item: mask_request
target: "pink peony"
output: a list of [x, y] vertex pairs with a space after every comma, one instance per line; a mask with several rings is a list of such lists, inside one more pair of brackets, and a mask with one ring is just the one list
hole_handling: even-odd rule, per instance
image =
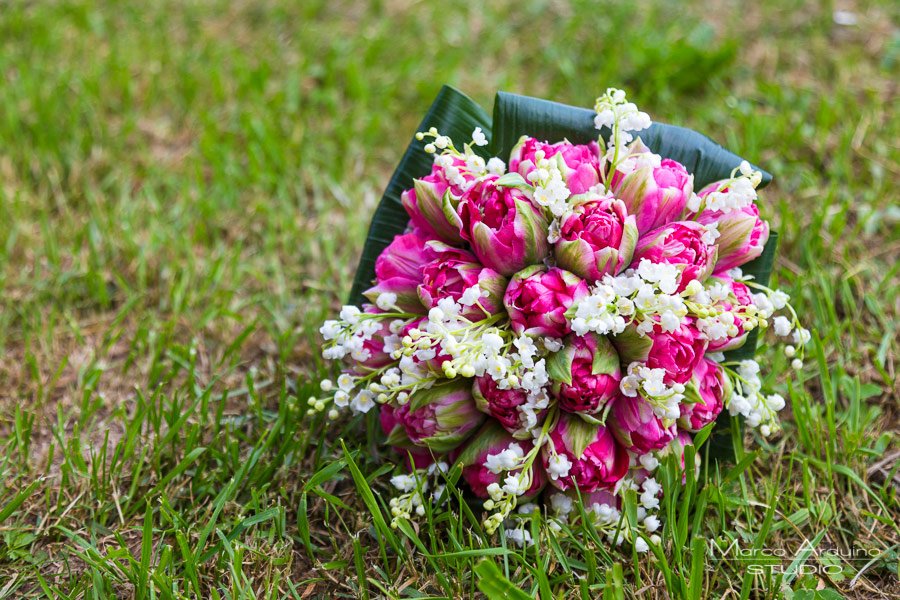
[[490, 175], [479, 179], [467, 192], [458, 206], [460, 232], [463, 238], [471, 244], [474, 253], [483, 265], [506, 276], [512, 275], [526, 266], [541, 262], [550, 253], [547, 240], [548, 222], [541, 209], [532, 204], [522, 191], [516, 188], [495, 185], [498, 176]]
[[[422, 389], [411, 395], [407, 403], [399, 406], [395, 412], [395, 416], [411, 444], [427, 447], [436, 452], [447, 452], [459, 446], [483, 421], [484, 415], [478, 411], [471, 394], [471, 379], [457, 378], [428, 389]], [[393, 439], [389, 438], [388, 442], [393, 444]]]
[[694, 370], [706, 351], [708, 342], [702, 337], [692, 318], [683, 320], [677, 329], [666, 333], [658, 323], [645, 337], [636, 332], [634, 325], [629, 325], [624, 333], [611, 338], [618, 352], [623, 365], [627, 365], [634, 361], [645, 362], [649, 368], [662, 368], [666, 373], [665, 384], [686, 383], [691, 377]]
[[606, 274], [617, 275], [630, 264], [638, 236], [634, 217], [627, 214], [624, 203], [611, 197], [586, 195], [587, 199], [575, 205], [561, 221], [560, 237], [555, 246], [555, 256], [560, 267], [570, 271], [592, 283], [600, 279]]
[[724, 213], [720, 211], [705, 211], [698, 216], [696, 221], [704, 225], [716, 223], [719, 236], [716, 241], [718, 249], [718, 256], [715, 267], [716, 272], [724, 272], [735, 267], [742, 265], [761, 255], [769, 236], [769, 224], [760, 218], [758, 208], [755, 204]]
[[[435, 460], [430, 450], [416, 447], [407, 448], [396, 446], [391, 446], [392, 450], [405, 460], [406, 467], [410, 470], [428, 468]], [[396, 427], [402, 431], [402, 426], [396, 416], [396, 409], [392, 406], [388, 404], [382, 404], [379, 410], [379, 418], [382, 429], [386, 436], [390, 436]]]
[[[523, 416], [517, 408], [527, 403], [529, 393], [521, 389], [500, 389], [496, 381], [489, 376], [475, 377], [473, 388], [473, 396], [479, 409], [486, 414], [494, 418], [511, 434], [520, 439], [530, 439], [531, 435], [524, 428]], [[539, 420], [546, 411], [542, 411], [538, 416]]]
[[507, 287], [504, 297], [504, 304], [509, 314], [512, 329], [518, 334], [562, 337], [570, 331], [565, 315], [566, 311], [577, 301], [589, 294], [586, 282], [570, 272], [554, 267], [548, 268], [542, 265], [533, 265], [515, 274]]
[[[736, 281], [725, 273], [715, 274], [708, 280], [708, 284], [719, 283], [727, 287], [730, 291], [727, 299], [718, 301], [715, 305], [730, 311], [737, 306], [750, 306], [754, 305], [750, 289], [742, 282]], [[710, 340], [706, 352], [722, 352], [739, 348], [743, 346], [750, 332], [744, 328], [744, 319], [736, 315], [734, 323], [737, 330], [735, 335], [730, 334], [723, 338]]]

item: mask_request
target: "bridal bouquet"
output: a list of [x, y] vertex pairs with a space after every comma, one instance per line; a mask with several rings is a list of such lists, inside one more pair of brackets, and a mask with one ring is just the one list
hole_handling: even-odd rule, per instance
[[[652, 123], [620, 90], [610, 89], [596, 101], [593, 113], [594, 139], [584, 144], [522, 135], [507, 155], [484, 158], [488, 131], [476, 126], [464, 142], [432, 127], [415, 135], [431, 165], [400, 196], [407, 223], [379, 252], [363, 306], [349, 305], [321, 327], [325, 359], [347, 361], [337, 381], [321, 381], [322, 397], [310, 398], [310, 411], [326, 411], [333, 420], [345, 409], [359, 414], [377, 409], [388, 443], [405, 459], [407, 469], [391, 478], [399, 493], [390, 503], [395, 526], [449, 500], [445, 475], [454, 465], [488, 512], [484, 525], [488, 535], [505, 525], [506, 537], [528, 545], [531, 534], [509, 518], [543, 493], [551, 526], [585, 514], [612, 543], [630, 542], [640, 552], [657, 540], [661, 486], [653, 474], [665, 456], [682, 457], [686, 447], [724, 411], [767, 436], [778, 429], [777, 413], [786, 405], [782, 396], [764, 391], [752, 347], [742, 360], [728, 352], [757, 341], [750, 333], [767, 328], [786, 341], [784, 351], [799, 369], [810, 333], [801, 327], [786, 294], [768, 288], [741, 267], [761, 256], [771, 233], [760, 217], [756, 191], [764, 175], [742, 160], [725, 177], [699, 187], [695, 175], [679, 161], [652, 151], [640, 136]], [[621, 496], [630, 489], [638, 496], [638, 527], [623, 527]]]

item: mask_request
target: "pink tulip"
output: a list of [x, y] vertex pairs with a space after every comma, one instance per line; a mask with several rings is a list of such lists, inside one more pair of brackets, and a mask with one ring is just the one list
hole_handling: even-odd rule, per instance
[[447, 452], [457, 447], [471, 435], [484, 419], [484, 415], [478, 411], [471, 394], [471, 379], [457, 378], [428, 389], [419, 390], [412, 394], [407, 403], [396, 408], [395, 417], [402, 427], [405, 437], [398, 434], [396, 427], [387, 441], [392, 445], [413, 445], [426, 447], [435, 452]]
[[566, 490], [575, 486], [582, 492], [590, 493], [599, 488], [611, 489], [628, 471], [628, 455], [625, 449], [617, 443], [607, 428], [602, 425], [588, 423], [577, 416], [566, 413], [560, 413], [558, 423], [550, 433], [548, 442], [542, 449], [542, 460], [546, 471], [554, 458], [553, 451], [557, 456], [564, 457], [571, 465], [567, 475], [553, 479], [549, 470], [550, 484], [561, 490]]
[[722, 411], [726, 400], [731, 395], [732, 387], [730, 378], [726, 376], [722, 367], [714, 361], [705, 358], [698, 363], [692, 378], [686, 386], [685, 399], [680, 406], [681, 412], [678, 422], [679, 427], [694, 432], [698, 431], [708, 424], [713, 422]]
[[423, 315], [425, 311], [418, 297], [418, 287], [421, 282], [421, 267], [433, 257], [426, 245], [427, 240], [414, 231], [396, 236], [392, 242], [382, 252], [376, 260], [375, 268], [376, 276], [376, 285], [366, 290], [364, 294], [368, 300], [375, 304], [382, 293], [392, 293], [397, 295], [397, 306], [406, 311]]
[[[462, 240], [455, 220], [448, 220], [445, 209], [455, 212], [464, 190], [461, 186], [451, 184], [444, 168], [433, 164], [431, 175], [414, 180], [414, 188], [404, 191], [401, 195], [401, 201], [415, 226], [421, 229], [429, 238], [436, 239], [455, 245], [462, 245]], [[452, 158], [452, 167], [460, 171], [460, 175], [465, 179], [468, 184], [476, 178], [464, 170], [466, 162], [459, 158]]]
[[645, 362], [649, 368], [662, 368], [666, 374], [664, 380], [666, 384], [685, 383], [690, 379], [697, 365], [706, 351], [708, 342], [703, 339], [692, 318], [683, 320], [680, 326], [672, 332], [664, 332], [658, 323], [646, 336], [640, 336], [635, 330], [634, 325], [629, 325], [623, 333], [611, 339], [619, 354], [622, 364], [627, 365], [634, 361]]
[[715, 245], [709, 246], [702, 239], [706, 231], [705, 227], [693, 221], [678, 221], [655, 229], [642, 236], [638, 241], [632, 260], [631, 266], [637, 269], [642, 259], [648, 259], [654, 263], [665, 263], [675, 265], [681, 273], [679, 286], [677, 292], [683, 291], [689, 282], [696, 279], [702, 283], [713, 271], [717, 261], [717, 250]]
[[637, 229], [641, 234], [669, 223], [679, 218], [693, 192], [693, 176], [689, 174], [683, 165], [671, 159], [662, 159], [660, 167], [648, 166], [642, 167], [626, 175], [618, 182], [613, 181], [613, 191], [616, 197], [622, 199], [629, 213], [635, 216]]
[[[496, 381], [489, 376], [475, 377], [472, 391], [476, 404], [481, 411], [497, 420], [509, 433], [520, 439], [530, 439], [531, 435], [524, 428], [523, 416], [517, 408], [527, 403], [528, 393], [523, 389], [500, 389]], [[540, 419], [546, 411], [542, 411], [538, 418]]]
[[558, 398], [560, 409], [570, 412], [593, 415], [598, 413], [617, 395], [621, 373], [618, 355], [606, 336], [590, 333], [582, 337], [570, 333], [566, 338], [564, 349], [550, 356], [548, 360], [548, 372], [553, 380], [553, 394]]
[[606, 421], [616, 440], [625, 447], [640, 455], [662, 448], [677, 436], [677, 430], [674, 422], [667, 427], [659, 417], [654, 414], [652, 407], [641, 395], [631, 397], [620, 394], [614, 402]]
[[458, 302], [466, 290], [476, 285], [489, 295], [478, 300], [483, 310], [476, 304], [464, 308], [461, 315], [473, 321], [483, 320], [486, 316], [497, 314], [504, 310], [502, 299], [508, 282], [506, 278], [491, 269], [482, 266], [471, 253], [432, 240], [428, 245], [435, 258], [422, 266], [422, 283], [418, 288], [419, 299], [426, 309], [434, 307], [442, 298], [449, 297]]
[[536, 169], [535, 152], [540, 151], [544, 152], [544, 158], [555, 161], [572, 195], [582, 194], [600, 182], [599, 171], [599, 147], [595, 141], [587, 145], [576, 145], [566, 142], [551, 144], [540, 142], [533, 138], [523, 136], [511, 152], [509, 164], [509, 173], [517, 172], [527, 180], [529, 173]]
[[697, 222], [705, 225], [714, 223], [718, 225], [719, 236], [716, 241], [718, 249], [718, 256], [715, 267], [716, 272], [724, 272], [735, 267], [742, 265], [757, 257], [762, 253], [769, 236], [769, 224], [760, 218], [758, 207], [754, 204], [724, 213], [720, 211], [705, 211], [697, 218]]
[[[726, 310], [731, 310], [737, 306], [752, 306], [753, 302], [750, 290], [743, 282], [736, 281], [724, 273], [714, 274], [707, 283], [719, 282], [731, 289], [728, 299], [717, 302], [716, 305]], [[736, 315], [734, 323], [738, 331], [737, 335], [730, 335], [724, 338], [709, 341], [706, 352], [722, 352], [739, 348], [743, 346], [750, 332], [744, 328], [744, 319]]]
[[554, 267], [548, 268], [542, 265], [533, 265], [515, 274], [507, 287], [504, 297], [504, 304], [509, 314], [511, 327], [518, 334], [564, 337], [570, 330], [565, 315], [566, 311], [575, 303], [589, 294], [586, 282], [570, 272]]
[[[416, 447], [407, 448], [396, 446], [391, 446], [392, 450], [405, 460], [406, 467], [410, 470], [428, 468], [435, 460], [433, 454], [429, 450]], [[392, 406], [388, 404], [382, 404], [379, 410], [379, 419], [383, 431], [387, 436], [391, 436], [395, 428], [399, 428], [398, 435], [403, 431], [402, 426], [396, 416], [396, 409]]]
[[[533, 444], [526, 440], [516, 440], [495, 421], [489, 420], [473, 437], [460, 453], [457, 462], [463, 466], [462, 476], [469, 485], [475, 495], [480, 498], [489, 498], [488, 486], [494, 483], [503, 486], [506, 476], [521, 474], [522, 468], [494, 473], [484, 466], [488, 456], [498, 454], [517, 443], [525, 456], [533, 449]], [[526, 500], [537, 496], [546, 484], [547, 478], [543, 469], [536, 459], [531, 468], [531, 485], [519, 500]]]
[[494, 185], [499, 176], [489, 175], [480, 179], [467, 191], [458, 207], [459, 219], [458, 223], [462, 237], [471, 244], [474, 253], [483, 265], [508, 277], [529, 265], [539, 263], [550, 253], [547, 238], [549, 224], [542, 210], [534, 205], [522, 191], [516, 188]]
[[634, 216], [627, 214], [624, 203], [611, 197], [585, 194], [585, 199], [577, 204], [561, 221], [560, 237], [555, 246], [555, 256], [560, 267], [570, 271], [592, 283], [600, 279], [606, 274], [617, 275], [630, 264], [638, 237]]

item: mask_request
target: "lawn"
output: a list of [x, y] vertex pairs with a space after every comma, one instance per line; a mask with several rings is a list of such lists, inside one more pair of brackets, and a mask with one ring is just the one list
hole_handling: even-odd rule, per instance
[[[683, 597], [665, 587], [666, 578], [691, 579], [692, 598], [899, 598], [900, 528], [900, 342], [900, 3], [894, 2], [712, 1], [681, 6], [662, 0], [605, 3], [549, 1], [438, 3], [257, 0], [168, 2], [10, 1], [0, 7], [0, 598], [405, 598], [478, 596], [489, 563], [527, 595], [558, 598]], [[381, 528], [379, 514], [390, 498], [391, 457], [380, 448], [375, 414], [328, 424], [321, 414], [307, 416], [307, 397], [328, 371], [317, 353], [319, 324], [347, 298], [372, 211], [421, 118], [443, 83], [451, 83], [489, 109], [498, 89], [588, 106], [608, 85], [623, 87], [654, 119], [697, 129], [775, 174], [760, 203], [782, 240], [773, 281], [787, 292], [814, 336], [812, 356], [800, 373], [791, 371], [787, 357], [762, 350], [775, 376], [768, 383], [789, 398], [784, 431], [771, 438], [744, 436], [738, 467], [710, 465], [706, 487], [687, 494], [670, 518], [691, 533], [687, 549], [668, 543], [665, 561], [611, 555], [584, 530], [528, 550], [475, 536], [478, 514], [422, 521], [415, 532]], [[706, 540], [771, 550], [776, 559], [718, 560]]]

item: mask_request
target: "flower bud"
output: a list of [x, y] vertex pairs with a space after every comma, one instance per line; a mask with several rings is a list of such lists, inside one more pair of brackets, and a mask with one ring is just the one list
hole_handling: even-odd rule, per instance
[[769, 236], [769, 226], [767, 222], [760, 219], [758, 207], [754, 204], [740, 208], [736, 208], [727, 212], [715, 211], [705, 211], [697, 218], [697, 222], [705, 225], [715, 223], [719, 234], [716, 243], [718, 247], [718, 255], [715, 268], [716, 272], [724, 272], [748, 262], [761, 255]]
[[476, 304], [464, 306], [461, 315], [474, 322], [503, 311], [503, 296], [508, 282], [507, 278], [493, 270], [482, 266], [472, 253], [437, 242], [428, 242], [428, 247], [435, 258], [421, 266], [422, 282], [418, 289], [419, 299], [427, 310], [436, 306], [439, 300], [448, 297], [459, 303], [466, 291], [476, 285], [486, 295], [479, 298], [478, 302], [484, 310]]
[[[475, 402], [479, 410], [489, 415], [498, 421], [501, 426], [517, 439], [531, 439], [531, 435], [528, 430], [527, 414], [518, 409], [528, 403], [529, 395], [525, 390], [512, 388], [504, 389], [499, 388], [497, 382], [489, 376], [475, 377], [472, 390]], [[546, 410], [539, 410], [537, 416], [538, 423], [542, 420]]]
[[425, 244], [427, 240], [416, 231], [396, 236], [390, 245], [385, 248], [376, 260], [375, 268], [376, 276], [376, 285], [363, 292], [367, 299], [377, 306], [379, 296], [383, 293], [391, 293], [397, 296], [396, 305], [406, 311], [418, 314], [424, 314], [424, 309], [418, 297], [418, 287], [421, 282], [420, 270], [423, 264], [431, 260], [431, 256]]
[[599, 171], [599, 145], [595, 142], [585, 145], [574, 145], [568, 142], [561, 142], [553, 144], [544, 143], [527, 136], [522, 136], [511, 152], [509, 164], [509, 172], [518, 172], [526, 180], [544, 159], [554, 162], [573, 195], [582, 194], [600, 182]]
[[692, 318], [682, 320], [681, 326], [671, 332], [664, 332], [658, 323], [646, 336], [639, 335], [633, 324], [629, 324], [625, 331], [611, 339], [617, 350], [622, 364], [627, 365], [634, 361], [643, 362], [651, 369], [660, 368], [665, 371], [665, 384], [670, 385], [677, 383], [686, 383], [691, 377], [697, 365], [702, 359], [707, 347], [707, 342], [696, 327]]
[[[449, 180], [447, 170], [455, 168], [457, 177], [462, 177], [466, 187], [474, 180], [474, 176], [464, 171], [460, 174], [460, 168], [466, 164], [462, 158], [449, 157], [452, 163], [448, 168], [441, 167], [436, 162], [430, 175], [414, 181], [414, 188], [401, 193], [401, 201], [415, 226], [421, 229], [428, 237], [438, 239], [452, 245], [462, 245], [462, 240], [459, 233], [458, 222], [455, 215], [459, 200], [465, 189]], [[435, 147], [431, 144], [433, 153]]]
[[[746, 312], [752, 314], [756, 312], [750, 289], [742, 282], [734, 280], [726, 274], [720, 272], [711, 277], [707, 282], [708, 285], [722, 284], [728, 291], [728, 297], [716, 303], [716, 307], [723, 311], [731, 311], [741, 306], [750, 308]], [[723, 338], [709, 340], [707, 352], [724, 352], [742, 347], [746, 341], [749, 333], [757, 325], [752, 317], [746, 315], [742, 316], [735, 315], [734, 324], [737, 329], [736, 335], [728, 335]]]
[[637, 268], [644, 257], [654, 263], [665, 263], [674, 265], [681, 272], [680, 283], [676, 293], [683, 291], [692, 280], [704, 281], [712, 272], [717, 262], [717, 249], [715, 245], [710, 246], [702, 240], [707, 231], [704, 226], [692, 221], [680, 221], [671, 223], [645, 233], [638, 241], [632, 260], [631, 266]]

